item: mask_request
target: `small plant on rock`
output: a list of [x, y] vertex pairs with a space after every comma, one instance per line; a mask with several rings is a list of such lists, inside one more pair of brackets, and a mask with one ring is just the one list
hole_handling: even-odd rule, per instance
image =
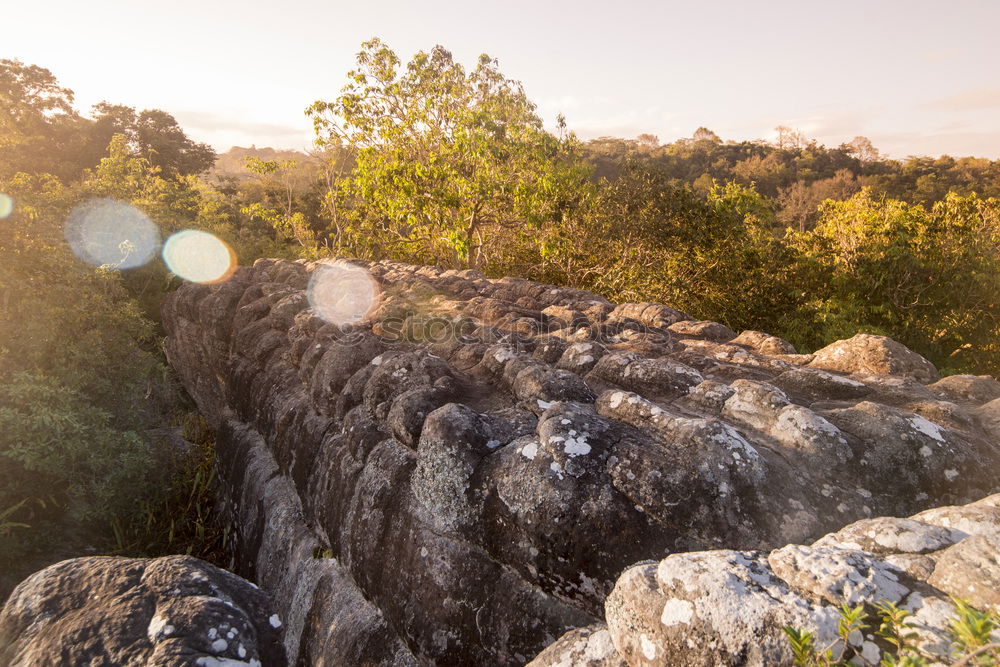
[[[1000, 663], [1000, 643], [993, 642], [992, 635], [1000, 626], [1000, 617], [996, 613], [979, 611], [963, 600], [952, 598], [957, 612], [948, 625], [953, 644], [953, 663], [942, 663], [940, 656], [930, 656], [916, 644], [917, 634], [908, 623], [911, 613], [890, 601], [875, 603], [872, 613], [867, 611], [865, 605], [852, 606], [841, 604], [837, 638], [826, 647], [817, 647], [815, 633], [791, 626], [783, 628], [790, 643], [796, 666], [805, 667], [845, 667], [849, 665], [859, 665], [885, 667], [925, 667], [930, 664], [950, 664], [954, 667], [997, 667]], [[869, 627], [878, 627], [874, 634], [889, 649], [883, 650], [881, 660], [877, 663], [872, 662], [852, 648], [849, 638], [856, 632], [862, 632]], [[838, 655], [833, 656], [838, 643], [840, 647]]]

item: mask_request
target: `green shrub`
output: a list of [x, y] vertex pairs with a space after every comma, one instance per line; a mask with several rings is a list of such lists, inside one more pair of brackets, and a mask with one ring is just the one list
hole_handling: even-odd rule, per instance
[[[797, 665], [801, 667], [845, 667], [849, 665], [874, 665], [850, 646], [849, 638], [853, 633], [873, 628], [875, 637], [883, 646], [879, 667], [925, 667], [930, 664], [941, 664], [938, 657], [929, 655], [922, 651], [915, 642], [917, 636], [908, 623], [911, 613], [888, 601], [882, 601], [870, 607], [841, 605], [837, 638], [827, 646], [817, 647], [815, 633], [791, 626], [784, 628]], [[991, 635], [1000, 625], [1000, 614], [978, 611], [962, 599], [951, 598], [957, 611], [949, 623], [949, 633], [952, 639], [953, 653], [950, 664], [954, 667], [974, 665], [994, 667], [1000, 663], [1000, 644], [992, 641]]]

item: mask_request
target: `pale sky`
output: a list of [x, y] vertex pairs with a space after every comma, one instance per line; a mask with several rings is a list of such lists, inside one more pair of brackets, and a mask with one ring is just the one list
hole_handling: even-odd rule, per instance
[[232, 145], [307, 148], [313, 136], [303, 109], [314, 100], [335, 98], [363, 40], [378, 35], [405, 60], [416, 51], [442, 44], [468, 65], [483, 51], [499, 59], [503, 73], [520, 80], [550, 126], [560, 111], [580, 137], [656, 135], [664, 142], [690, 136], [699, 125], [712, 129], [724, 139], [771, 138], [775, 125], [789, 125], [831, 147], [863, 134], [891, 156], [952, 154], [1000, 158], [1000, 3], [993, 0], [902, 0], [641, 2], [636, 0], [512, 1], [484, 3], [467, 1], [217, 0], [0, 0], [0, 56], [46, 67], [75, 94], [81, 110], [102, 100], [173, 113], [192, 137], [226, 151]]

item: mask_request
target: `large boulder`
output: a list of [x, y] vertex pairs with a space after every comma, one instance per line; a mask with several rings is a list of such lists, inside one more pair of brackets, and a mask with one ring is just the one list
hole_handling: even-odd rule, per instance
[[[1000, 515], [1000, 494], [963, 506], [943, 508], [906, 519], [884, 517], [859, 521], [810, 545], [789, 545], [769, 552], [725, 550], [673, 554], [657, 562], [641, 563], [624, 571], [605, 603], [606, 623], [568, 632], [529, 663], [533, 667], [547, 667], [558, 664], [691, 666], [696, 665], [792, 665], [794, 657], [783, 628], [790, 625], [815, 634], [815, 644], [839, 655], [844, 648], [837, 632], [840, 605], [876, 604], [890, 601], [913, 614], [907, 622], [916, 646], [936, 660], [949, 661], [953, 648], [949, 623], [957, 611], [950, 596], [963, 599], [983, 612], [1000, 610], [1000, 560]], [[886, 647], [873, 634], [874, 615], [869, 615], [867, 631], [851, 634], [848, 650], [865, 657], [867, 664], [878, 664]], [[600, 651], [600, 662], [582, 660], [591, 642], [600, 646], [606, 632], [616, 651]]]
[[286, 664], [282, 638], [282, 622], [265, 593], [243, 579], [200, 560], [185, 555], [151, 559], [88, 557], [62, 561], [30, 576], [15, 589], [0, 613], [0, 664], [14, 666], [67, 665], [206, 666], [280, 666]]
[[912, 378], [920, 382], [929, 383], [938, 380], [938, 371], [931, 362], [892, 339], [882, 336], [867, 334], [858, 334], [849, 339], [837, 341], [817, 351], [809, 365], [811, 367], [838, 371], [860, 375], [895, 375]]

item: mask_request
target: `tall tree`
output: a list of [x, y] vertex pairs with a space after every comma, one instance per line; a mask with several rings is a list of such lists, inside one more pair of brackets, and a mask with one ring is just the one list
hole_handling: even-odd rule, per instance
[[91, 151], [98, 160], [105, 151], [113, 136], [117, 134], [125, 137], [130, 150], [134, 156], [145, 158], [169, 177], [202, 173], [215, 164], [216, 152], [207, 144], [195, 142], [188, 137], [172, 115], [164, 111], [156, 109], [138, 112], [132, 107], [101, 102], [93, 107], [94, 122], [91, 131]]
[[363, 46], [341, 95], [331, 102], [317, 101], [309, 108], [320, 146], [346, 146], [356, 152], [357, 162], [341, 193], [352, 200], [363, 221], [380, 229], [392, 244], [418, 248], [432, 261], [479, 266], [497, 237], [491, 230], [525, 231], [560, 217], [565, 206], [563, 195], [569, 182], [577, 182], [586, 174], [570, 166], [566, 158], [576, 144], [574, 136], [557, 137], [547, 132], [519, 83], [503, 76], [495, 59], [483, 54], [469, 72], [442, 46], [416, 54], [406, 66], [383, 42], [373, 38]]
[[0, 59], [0, 179], [8, 178], [19, 171], [33, 173], [47, 172], [63, 176], [78, 173], [81, 167], [74, 161], [82, 144], [80, 132], [82, 120], [73, 109], [73, 91], [60, 86], [50, 70], [34, 65], [27, 65], [17, 60]]

